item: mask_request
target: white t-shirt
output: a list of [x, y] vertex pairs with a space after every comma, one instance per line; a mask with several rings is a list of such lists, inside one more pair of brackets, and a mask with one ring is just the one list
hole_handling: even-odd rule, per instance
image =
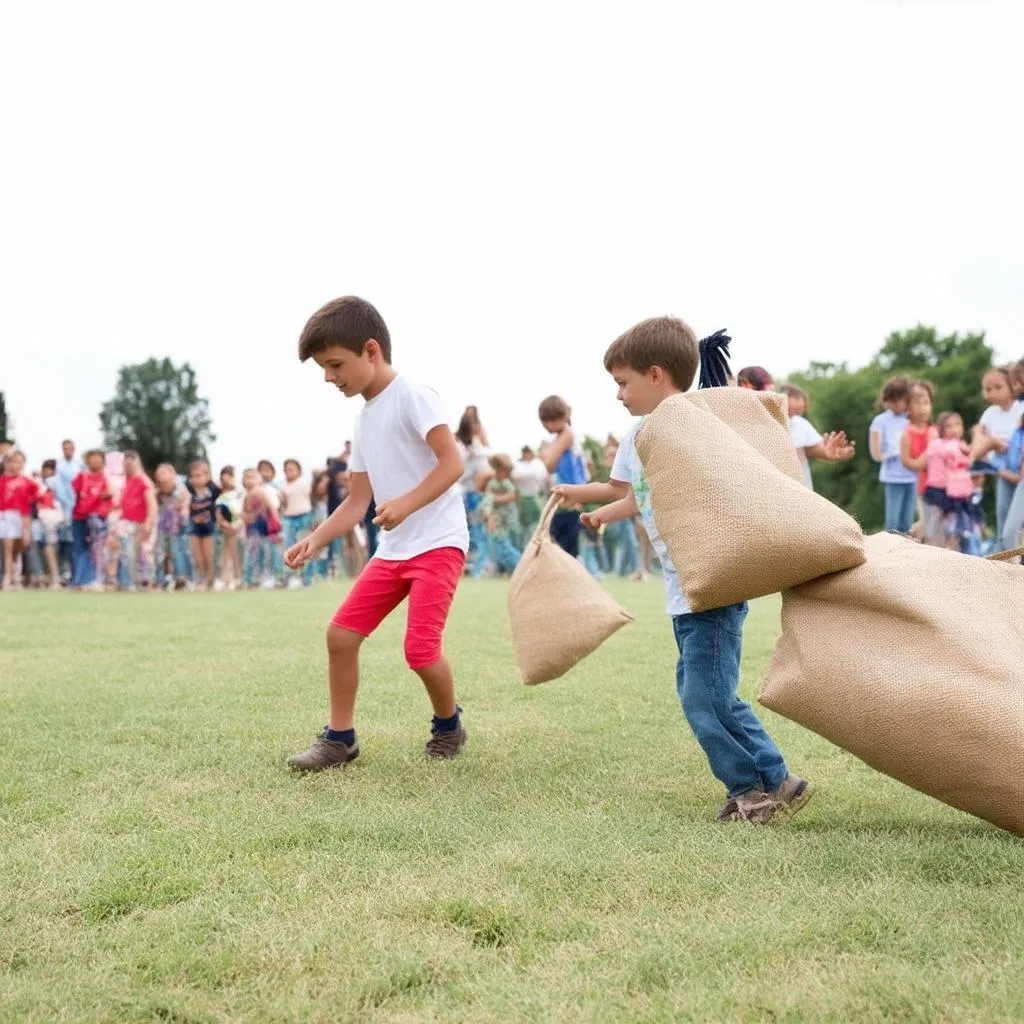
[[635, 435], [641, 424], [636, 424], [625, 436], [619, 446], [610, 474], [612, 480], [630, 484], [646, 531], [661, 563], [666, 587], [667, 613], [672, 616], [688, 614], [690, 610], [673, 563], [655, 523], [649, 485], [641, 462], [635, 448]]
[[549, 474], [543, 462], [540, 458], [535, 457], [529, 461], [523, 460], [516, 462], [513, 469], [512, 478], [519, 490], [520, 495], [524, 497], [537, 497], [545, 490]]
[[[1018, 400], [1008, 409], [1004, 410], [998, 406], [992, 405], [985, 410], [980, 419], [980, 423], [990, 437], [1008, 441], [1014, 432], [1021, 425], [1021, 418], [1024, 413], [1024, 400]], [[990, 452], [988, 458], [991, 462], [996, 456], [996, 452]]]
[[[448, 423], [439, 396], [430, 388], [414, 385], [400, 374], [378, 395], [366, 403], [356, 420], [349, 469], [353, 472], [367, 473], [377, 506], [406, 494], [421, 484], [438, 462], [425, 438], [432, 429]], [[467, 552], [469, 541], [465, 508], [458, 484], [454, 484], [435, 501], [413, 513], [395, 529], [381, 532], [379, 546], [375, 556], [383, 560], [406, 561], [429, 551], [452, 547]]]
[[290, 517], [309, 514], [312, 510], [309, 485], [300, 479], [293, 482], [287, 482], [281, 487], [280, 492], [285, 498], [283, 514]]
[[804, 449], [819, 444], [823, 439], [810, 422], [801, 416], [790, 416], [789, 421], [789, 428], [792, 441], [800, 461], [805, 485], [813, 490], [813, 483], [808, 459]]
[[275, 512], [279, 511], [281, 503], [278, 485], [272, 481], [270, 482], [264, 481], [261, 476], [260, 483], [265, 497], [268, 504]]
[[474, 490], [476, 475], [482, 470], [488, 467], [491, 453], [490, 449], [483, 445], [479, 438], [473, 438], [471, 444], [467, 447], [460, 440], [457, 445], [464, 461], [464, 472], [459, 484], [466, 490]]

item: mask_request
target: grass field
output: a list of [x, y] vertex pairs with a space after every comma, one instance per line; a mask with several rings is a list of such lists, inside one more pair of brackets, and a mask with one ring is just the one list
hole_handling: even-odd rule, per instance
[[[401, 660], [400, 618], [366, 646], [359, 720], [361, 759], [346, 770], [298, 778], [283, 769], [284, 757], [308, 744], [326, 717], [322, 629], [342, 590], [325, 586], [308, 592], [146, 596], [0, 595], [0, 1017], [4, 1022], [667, 1021], [1007, 1021], [1024, 1019], [1024, 845], [1009, 835], [900, 786], [792, 723], [762, 712], [793, 768], [817, 782], [819, 794], [794, 822], [765, 828], [713, 823], [722, 795], [684, 723], [674, 691], [672, 643], [658, 583], [612, 587], [638, 618], [566, 679], [529, 690], [518, 683], [506, 623], [501, 582], [464, 585], [447, 636], [471, 740], [463, 758], [447, 765], [424, 761], [430, 706]], [[779, 606], [771, 600], [754, 607], [747, 632], [743, 691], [752, 698], [770, 656]]]

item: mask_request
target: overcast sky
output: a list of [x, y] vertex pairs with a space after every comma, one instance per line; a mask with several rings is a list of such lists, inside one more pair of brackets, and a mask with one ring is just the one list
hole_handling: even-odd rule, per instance
[[340, 449], [362, 400], [346, 400], [296, 357], [296, 339], [309, 313], [335, 295], [356, 293], [376, 303], [391, 328], [396, 368], [442, 392], [455, 418], [466, 403], [477, 403], [495, 444], [509, 450], [539, 437], [536, 403], [554, 391], [571, 401], [577, 427], [601, 435], [629, 424], [600, 363], [606, 345], [636, 320], [666, 312], [683, 316], [702, 334], [726, 326], [734, 337], [733, 365], [764, 364], [779, 378], [813, 359], [865, 362], [891, 330], [923, 321], [946, 331], [983, 329], [1004, 358], [1024, 352], [1024, 73], [1024, 21], [1012, 4], [964, 4], [609, 4], [342, 5], [90, 4], [5, 3], [0, 37], [2, 224], [0, 228], [0, 385], [33, 468], [69, 435], [85, 446], [99, 442], [98, 408], [111, 395], [119, 365], [165, 355], [192, 363], [214, 414], [216, 464], [297, 455], [308, 463]]

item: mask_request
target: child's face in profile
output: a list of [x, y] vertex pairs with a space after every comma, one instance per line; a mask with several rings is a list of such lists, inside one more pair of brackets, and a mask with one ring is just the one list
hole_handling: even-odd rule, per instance
[[958, 415], [946, 421], [943, 432], [943, 439], [962, 440], [964, 435], [964, 426], [962, 420]]
[[788, 415], [791, 417], [804, 415], [807, 407], [806, 399], [802, 396], [796, 395], [788, 395]]
[[909, 405], [909, 398], [901, 398], [890, 401], [889, 407], [892, 412], [897, 415], [902, 415], [907, 413]]
[[611, 374], [618, 388], [617, 398], [633, 416], [647, 416], [656, 408], [663, 395], [653, 376], [653, 370], [642, 373], [630, 367], [618, 366], [611, 369]]
[[210, 481], [210, 475], [209, 470], [205, 467], [200, 466], [190, 470], [189, 475], [189, 481], [195, 489], [201, 489], [207, 486]]
[[292, 462], [287, 462], [284, 466], [284, 471], [287, 482], [293, 482], [297, 480], [300, 474], [298, 466]]
[[89, 456], [87, 460], [87, 467], [90, 472], [100, 472], [103, 468], [106, 460], [102, 454], [94, 453]]
[[359, 354], [341, 346], [331, 346], [321, 352], [314, 353], [313, 358], [323, 370], [325, 382], [334, 386], [343, 393], [345, 397], [353, 397], [369, 389], [374, 379], [376, 366], [382, 358], [379, 348], [371, 348], [369, 341], [364, 347], [363, 353]]
[[220, 485], [222, 490], [233, 490], [235, 485], [234, 482], [234, 476], [230, 473], [222, 473], [220, 477]]
[[545, 421], [541, 421], [544, 429], [553, 434], [559, 434], [567, 428], [568, 424], [567, 418], [562, 418]]

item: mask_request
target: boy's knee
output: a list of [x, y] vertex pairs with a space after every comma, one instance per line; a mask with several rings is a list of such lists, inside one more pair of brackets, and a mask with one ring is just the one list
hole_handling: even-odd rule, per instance
[[332, 623], [328, 627], [326, 635], [326, 642], [329, 655], [335, 655], [340, 656], [357, 652], [364, 639], [360, 634], [337, 626]]
[[415, 671], [430, 667], [442, 658], [442, 645], [441, 636], [417, 631], [407, 631], [404, 643], [404, 654], [408, 667]]

